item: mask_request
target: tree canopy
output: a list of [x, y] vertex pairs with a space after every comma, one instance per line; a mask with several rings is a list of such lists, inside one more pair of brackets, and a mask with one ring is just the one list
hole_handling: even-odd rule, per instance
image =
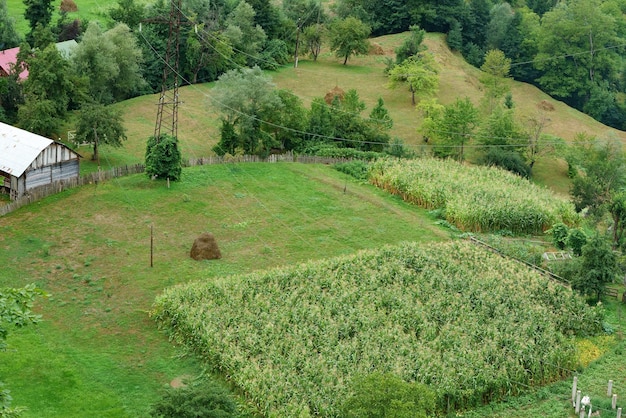
[[330, 26], [329, 33], [330, 49], [335, 52], [336, 56], [344, 59], [342, 64], [346, 65], [350, 56], [367, 54], [369, 50], [369, 43], [368, 38], [371, 32], [370, 27], [358, 19], [353, 17], [349, 17], [334, 21]]

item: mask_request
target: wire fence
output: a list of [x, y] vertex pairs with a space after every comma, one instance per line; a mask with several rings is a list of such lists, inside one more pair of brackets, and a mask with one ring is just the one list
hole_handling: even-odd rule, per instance
[[[142, 163], [112, 168], [108, 170], [102, 170], [69, 179], [56, 181], [49, 184], [27, 190], [25, 194], [5, 205], [0, 205], [0, 217], [10, 213], [24, 206], [69, 189], [90, 184], [95, 184], [116, 178], [145, 172], [145, 167]], [[205, 165], [236, 163], [254, 163], [263, 162], [267, 163], [288, 162], [294, 162], [312, 164], [332, 164], [350, 161], [350, 158], [325, 157], [306, 155], [296, 155], [290, 152], [283, 154], [273, 154], [265, 158], [253, 155], [229, 156], [225, 157], [215, 156], [196, 158], [191, 158], [182, 162], [183, 167], [189, 167]]]

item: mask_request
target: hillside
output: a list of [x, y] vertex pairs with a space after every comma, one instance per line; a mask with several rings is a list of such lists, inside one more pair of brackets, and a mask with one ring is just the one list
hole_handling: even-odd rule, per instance
[[[411, 104], [408, 88], [389, 89], [383, 72], [385, 56], [393, 56], [394, 50], [402, 41], [407, 34], [398, 34], [371, 39], [375, 50], [382, 51], [385, 55], [371, 55], [351, 58], [345, 66], [328, 51], [322, 52], [317, 62], [301, 59], [297, 68], [286, 66], [275, 72], [269, 73], [278, 88], [290, 90], [308, 106], [313, 98], [322, 97], [330, 90], [337, 86], [345, 90], [356, 89], [360, 97], [366, 104], [365, 116], [369, 113], [378, 98], [382, 97], [394, 122], [391, 134], [400, 138], [408, 145], [417, 150], [422, 143], [417, 130], [421, 117]], [[535, 87], [527, 84], [511, 81], [514, 102], [521, 121], [542, 112], [550, 120], [544, 131], [570, 142], [577, 133], [584, 132], [602, 137], [612, 136], [626, 141], [626, 133], [605, 126], [560, 102], [552, 99]], [[180, 88], [181, 101], [179, 116], [179, 138], [184, 157], [198, 157], [212, 154], [211, 148], [218, 140], [218, 116], [210, 103], [212, 84], [199, 84]], [[154, 130], [156, 112], [157, 94], [132, 99], [116, 105], [123, 111], [129, 140], [122, 149], [103, 148], [101, 163], [104, 167], [143, 161], [146, 139]], [[479, 71], [465, 62], [459, 54], [452, 53], [446, 45], [442, 34], [428, 34], [425, 43], [441, 65], [439, 99], [444, 104], [452, 102], [458, 97], [468, 97], [478, 106], [483, 93], [478, 79]], [[566, 195], [569, 186], [563, 161], [545, 159], [537, 163], [535, 169], [535, 179], [538, 183], [548, 185], [558, 192]], [[90, 152], [84, 148], [80, 151], [88, 159]], [[541, 110], [551, 107], [555, 110]]]

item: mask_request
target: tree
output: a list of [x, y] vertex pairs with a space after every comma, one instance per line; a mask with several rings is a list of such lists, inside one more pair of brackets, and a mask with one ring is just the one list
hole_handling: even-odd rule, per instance
[[142, 53], [128, 27], [124, 24], [119, 24], [104, 33], [96, 21], [89, 24], [82, 41], [76, 48], [71, 57], [71, 62], [75, 73], [87, 77], [89, 96], [95, 101], [106, 104], [127, 99], [145, 90], [147, 84], [143, 78], [141, 72]]
[[626, 229], [626, 191], [621, 191], [613, 195], [608, 210], [611, 215], [613, 222], [612, 228], [613, 232], [613, 247], [618, 248], [623, 244], [624, 232]]
[[242, 54], [235, 55], [250, 66], [258, 63], [257, 57], [267, 38], [265, 31], [261, 26], [255, 23], [255, 9], [245, 1], [241, 1], [233, 11], [228, 16], [226, 20], [226, 28], [223, 33], [225, 37], [233, 47], [234, 49], [244, 53]]
[[580, 228], [573, 228], [569, 230], [567, 238], [567, 245], [571, 248], [574, 255], [578, 256], [582, 256], [582, 249], [586, 244], [588, 240], [587, 234]]
[[490, 20], [487, 28], [487, 34], [486, 39], [488, 48], [495, 49], [501, 49], [503, 41], [507, 34], [511, 28], [511, 23], [514, 16], [514, 12], [509, 3], [506, 2], [495, 5], [490, 12]]
[[389, 87], [394, 88], [401, 83], [408, 83], [412, 104], [416, 104], [415, 96], [417, 94], [428, 97], [436, 93], [439, 85], [438, 67], [432, 55], [428, 53], [421, 53], [405, 60], [402, 64], [393, 66], [389, 71], [388, 75], [389, 79]]
[[[21, 288], [8, 288], [0, 289], [0, 350], [4, 351], [7, 347], [6, 341], [11, 328], [19, 328], [37, 323], [41, 320], [41, 315], [36, 315], [32, 311], [34, 301], [37, 296], [46, 296], [45, 292], [39, 289], [35, 285], [31, 284]], [[8, 390], [3, 388], [4, 385], [0, 381], [0, 417], [4, 417], [11, 418], [20, 416], [22, 408], [16, 408], [11, 406], [11, 397]]]
[[283, 10], [287, 18], [288, 18], [297, 23], [298, 27], [305, 28], [325, 22], [327, 17], [321, 2], [314, 0], [284, 0], [282, 3]]
[[276, 89], [270, 78], [264, 74], [258, 66], [251, 69], [237, 69], [231, 70], [219, 77], [212, 92], [213, 105], [223, 114], [223, 118], [235, 128], [239, 142], [238, 146], [247, 154], [255, 154], [262, 155], [267, 154], [274, 145], [274, 139], [269, 133], [272, 128], [266, 121], [275, 120], [277, 113], [282, 111], [284, 106]]
[[37, 26], [48, 27], [51, 21], [53, 9], [52, 0], [24, 0], [24, 4], [26, 7], [24, 14], [29, 23], [30, 31], [26, 39], [32, 44], [32, 35]]
[[613, 282], [619, 272], [618, 260], [609, 242], [603, 237], [596, 233], [582, 249], [582, 265], [581, 274], [577, 280], [573, 282], [571, 287], [585, 295], [595, 295], [598, 302], [606, 289], [606, 284]]
[[185, 56], [186, 60], [185, 72], [190, 74], [191, 82], [195, 84], [199, 81], [208, 82], [215, 80], [224, 72], [231, 68], [234, 51], [232, 47], [220, 31], [207, 31], [203, 26], [199, 26], [197, 34], [193, 33], [187, 37], [187, 47]]
[[52, 44], [28, 58], [29, 76], [23, 83], [24, 92], [26, 99], [25, 103], [18, 109], [18, 125], [24, 129], [45, 136], [50, 136], [57, 132], [66, 115], [71, 96], [75, 90], [75, 85], [69, 75], [68, 63], [60, 54], [55, 45]]
[[402, 418], [425, 418], [433, 415], [435, 411], [435, 394], [428, 386], [417, 383], [409, 383], [390, 373], [373, 373], [366, 376], [357, 378], [354, 383], [352, 396], [345, 400], [342, 409], [342, 416], [349, 418], [385, 418], [389, 417]]
[[353, 17], [337, 20], [330, 25], [329, 35], [330, 45], [330, 50], [334, 51], [338, 58], [344, 57], [343, 65], [346, 65], [350, 56], [355, 55], [363, 55], [368, 53], [369, 49], [369, 43], [368, 38], [371, 32], [370, 26]]
[[0, 0], [0, 50], [9, 49], [15, 47], [19, 45], [21, 40], [19, 35], [15, 29], [15, 21], [9, 14], [7, 8], [7, 4], [6, 0]]
[[528, 139], [528, 143], [525, 147], [523, 154], [525, 159], [528, 163], [529, 172], [529, 176], [532, 176], [532, 170], [536, 161], [545, 156], [553, 154], [564, 149], [566, 143], [561, 138], [550, 135], [544, 134], [543, 131], [548, 125], [550, 120], [544, 113], [538, 112], [537, 114], [526, 119], [525, 127], [526, 135], [521, 136]]
[[145, 17], [146, 12], [143, 3], [140, 3], [135, 0], [117, 0], [117, 7], [109, 9], [109, 15], [116, 23], [123, 23], [130, 28], [138, 28], [140, 23]]
[[306, 27], [303, 32], [303, 42], [306, 46], [315, 62], [321, 50], [324, 39], [327, 34], [326, 27], [321, 24], [317, 24]]
[[410, 27], [409, 37], [405, 39], [401, 45], [395, 50], [396, 56], [396, 64], [402, 64], [405, 60], [422, 52], [426, 50], [426, 47], [422, 44], [425, 36], [425, 31], [415, 24]]
[[278, 95], [282, 103], [282, 111], [276, 113], [273, 122], [275, 142], [280, 150], [301, 150], [305, 132], [308, 124], [308, 113], [301, 99], [288, 90], [282, 89], [278, 91]]
[[456, 20], [451, 24], [451, 28], [446, 37], [446, 42], [449, 48], [454, 51], [460, 51], [463, 45], [462, 32], [462, 27], [460, 23]]
[[480, 78], [481, 81], [486, 88], [485, 95], [489, 108], [489, 114], [493, 109], [496, 102], [509, 90], [508, 77], [511, 64], [511, 60], [505, 57], [503, 52], [497, 49], [488, 51], [481, 69], [483, 73]]
[[538, 39], [538, 52], [534, 65], [543, 72], [538, 81], [542, 89], [547, 93], [563, 100], [571, 106], [582, 110], [594, 83], [602, 79], [610, 83], [619, 83], [621, 57], [614, 47], [616, 36], [616, 18], [603, 12], [600, 0], [573, 0], [566, 2], [560, 2], [550, 11], [543, 14]]
[[123, 142], [127, 139], [125, 131], [122, 122], [122, 113], [109, 106], [97, 103], [92, 104], [85, 104], [78, 113], [76, 132], [76, 138], [77, 142], [87, 142], [93, 144], [93, 153], [92, 160], [99, 161], [98, 154], [98, 147], [104, 144], [116, 147], [121, 147]]
[[582, 139], [580, 137], [572, 149], [569, 158], [570, 163], [574, 166], [575, 175], [572, 182], [572, 187], [570, 192], [577, 211], [588, 207], [590, 214], [598, 216], [604, 213], [614, 194], [623, 188], [626, 183], [626, 158], [618, 142], [610, 139], [601, 144], [596, 138]]
[[383, 97], [379, 97], [375, 106], [370, 113], [369, 117], [371, 122], [377, 126], [381, 129], [388, 130], [393, 127], [393, 121], [384, 103]]
[[444, 107], [443, 112], [435, 127], [434, 125], [428, 135], [434, 139], [434, 150], [437, 155], [447, 157], [452, 156], [462, 162], [464, 158], [464, 146], [470, 139], [478, 123], [478, 111], [467, 97], [464, 99], [458, 99], [453, 103]]
[[516, 121], [514, 113], [512, 109], [504, 109], [498, 105], [487, 120], [481, 127], [481, 131], [478, 137], [480, 143], [484, 146], [483, 149], [484, 154], [481, 162], [486, 165], [495, 165], [515, 173], [524, 177], [528, 177], [530, 172], [527, 161], [525, 159], [525, 153], [530, 142], [528, 134]]
[[182, 172], [181, 154], [178, 145], [178, 139], [172, 135], [162, 134], [156, 139], [153, 135], [148, 139], [145, 158], [146, 173], [148, 177], [162, 179], [168, 179], [174, 181], [180, 180]]

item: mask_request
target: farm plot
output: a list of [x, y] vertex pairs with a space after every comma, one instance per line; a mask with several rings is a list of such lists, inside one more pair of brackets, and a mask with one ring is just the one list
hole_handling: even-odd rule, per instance
[[426, 383], [436, 392], [441, 406], [461, 408], [492, 400], [530, 386], [540, 385], [560, 378], [576, 366], [573, 336], [600, 332], [602, 315], [572, 293], [515, 263], [463, 241], [428, 245], [409, 243], [360, 252], [353, 255], [239, 276], [226, 277], [217, 282], [199, 281], [166, 289], [155, 301], [153, 316], [175, 339], [187, 345], [211, 365], [230, 378], [266, 416], [338, 416], [341, 403], [351, 392], [350, 385], [354, 376], [377, 372], [391, 372], [406, 380]]
[[372, 164], [370, 175], [370, 181], [377, 186], [389, 192], [400, 196], [405, 200], [428, 209], [442, 209], [446, 220], [464, 231], [484, 232], [506, 230], [516, 233], [541, 233], [557, 222], [572, 224], [578, 223], [578, 216], [572, 204], [549, 191], [507, 171], [495, 167], [469, 166], [451, 160], [425, 159], [396, 161], [390, 160], [380, 160]]

